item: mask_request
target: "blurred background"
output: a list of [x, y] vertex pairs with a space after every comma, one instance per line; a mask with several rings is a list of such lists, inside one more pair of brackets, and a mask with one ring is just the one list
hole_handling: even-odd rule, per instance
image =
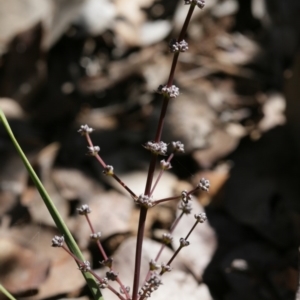
[[[162, 290], [152, 296], [156, 299], [275, 300], [294, 299], [298, 284], [298, 250], [300, 238], [300, 57], [299, 53], [300, 31], [300, 2], [296, 0], [206, 0], [206, 8], [195, 10], [186, 38], [190, 50], [180, 56], [174, 83], [180, 87], [181, 95], [170, 103], [163, 135], [163, 142], [182, 141], [185, 145], [185, 154], [174, 158], [171, 171], [164, 175], [154, 195], [158, 199], [180, 194], [182, 190], [193, 188], [202, 176], [211, 179], [210, 193], [195, 195], [195, 210], [206, 210], [209, 221], [195, 232], [191, 246], [184, 250], [172, 272], [166, 276]], [[115, 183], [103, 176], [101, 166], [87, 154], [86, 142], [77, 132], [81, 124], [87, 124], [95, 129], [91, 139], [101, 148], [101, 156], [136, 194], [143, 193], [150, 155], [142, 146], [146, 141], [154, 139], [162, 98], [155, 91], [160, 84], [166, 84], [173, 55], [168, 50], [169, 40], [178, 36], [188, 9], [182, 0], [0, 0], [0, 107], [6, 115], [15, 135], [81, 247], [99, 272], [104, 272], [99, 264], [102, 259], [88, 237], [88, 225], [76, 214], [76, 207], [88, 203], [92, 209], [91, 217], [97, 231], [101, 229], [105, 250], [116, 259], [116, 268], [130, 286], [138, 212], [131, 198]], [[0, 128], [0, 282], [19, 299], [89, 299], [88, 291], [73, 261], [61, 251], [50, 247], [52, 236], [58, 233], [3, 127]], [[155, 256], [162, 232], [167, 230], [175, 217], [177, 204], [172, 201], [150, 210], [146, 232], [145, 271], [149, 259]], [[193, 222], [191, 215], [174, 234], [176, 240], [187, 233]], [[176, 247], [168, 249], [166, 261]], [[104, 299], [112, 299], [108, 293]]]

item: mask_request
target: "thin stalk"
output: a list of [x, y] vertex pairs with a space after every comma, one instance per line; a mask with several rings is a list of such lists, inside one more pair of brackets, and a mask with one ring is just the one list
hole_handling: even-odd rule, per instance
[[[178, 254], [183, 247], [181, 246], [179, 246], [179, 247], [176, 251], [172, 256], [170, 260], [168, 261], [167, 265], [170, 266], [172, 262]], [[161, 271], [160, 274], [161, 275], [164, 273]]]
[[135, 200], [139, 197], [122, 181], [116, 174], [115, 174], [112, 175], [112, 176], [128, 193], [129, 191], [129, 193]]
[[[171, 235], [174, 231], [179, 222], [184, 214], [184, 212], [182, 212], [176, 219], [173, 223], [170, 229], [170, 230]], [[158, 253], [155, 259], [155, 262], [157, 262], [162, 252], [166, 245], [167, 244], [162, 244], [161, 248]]]
[[[66, 251], [77, 263], [80, 267], [84, 267], [84, 262], [79, 259], [67, 248], [63, 245], [62, 247], [64, 251]], [[89, 269], [85, 271], [80, 271], [83, 273], [87, 273], [91, 274], [95, 278], [101, 283], [103, 283], [103, 279], [94, 271], [91, 269]], [[107, 288], [111, 290], [120, 300], [126, 300], [122, 295], [111, 286], [109, 285], [107, 285]]]
[[166, 202], [174, 200], [177, 200], [181, 198], [181, 196], [175, 196], [173, 197], [169, 197], [153, 201], [153, 205], [156, 205], [160, 203]]
[[[172, 225], [170, 229], [170, 230], [171, 235], [174, 231], [179, 222], [184, 214], [184, 212], [182, 212], [175, 220]], [[157, 262], [162, 252], [166, 246], [166, 244], [162, 244], [160, 249], [155, 259], [153, 260], [156, 262]], [[144, 281], [145, 282], [149, 279], [150, 275], [150, 270], [149, 270]]]
[[[104, 249], [100, 240], [101, 239], [97, 239], [97, 245], [102, 256], [105, 261], [108, 260], [108, 257]], [[120, 286], [127, 298], [128, 299], [130, 299], [130, 297], [124, 285], [118, 276], [116, 279], [116, 280]], [[91, 231], [94, 235], [95, 231], [94, 228], [91, 222], [88, 214], [85, 214], [86, 219], [89, 225]], [[113, 271], [113, 267], [111, 265], [110, 270]]]
[[[178, 254], [183, 247], [181, 244], [179, 247], [168, 262], [167, 265], [171, 265], [172, 262]], [[185, 238], [186, 242], [188, 238], [197, 225], [198, 223], [198, 221], [196, 221], [192, 228], [191, 228], [189, 232]], [[162, 272], [159, 274], [162, 275]]]
[[[181, 194], [180, 196], [176, 196], [170, 197], [165, 198], [153, 201], [153, 206], [155, 206], [161, 203], [170, 201], [175, 200], [179, 200], [181, 198]], [[197, 187], [195, 188], [189, 192], [188, 191], [187, 195], [191, 195], [192, 194], [199, 190], [199, 187]]]
[[[64, 235], [67, 244], [71, 251], [80, 259], [84, 262], [84, 257], [79, 248], [72, 235], [60, 214], [55, 206], [46, 190], [38, 177], [35, 172], [21, 148], [16, 139], [2, 110], [0, 108], [0, 118], [2, 122], [4, 127], [17, 151], [30, 176], [41, 196], [52, 218], [60, 232]], [[99, 300], [103, 300], [102, 295], [97, 285], [96, 281], [92, 275], [88, 273], [82, 273], [89, 287], [94, 299]]]
[[183, 216], [184, 214], [184, 212], [181, 212], [181, 213], [176, 219], [173, 223], [170, 229], [170, 233], [173, 233], [179, 222]]
[[195, 228], [199, 222], [197, 220], [185, 238], [185, 240], [187, 240], [192, 232]]
[[[126, 191], [130, 193], [133, 198], [136, 199], [138, 198], [136, 194], [118, 177], [115, 173], [111, 174], [111, 175]], [[94, 155], [98, 162], [99, 162], [103, 169], [105, 169], [107, 168], [107, 164], [105, 162], [101, 157], [99, 154], [96, 154]], [[85, 134], [85, 136], [89, 146], [91, 147], [95, 147], [94, 146], [89, 134]]]
[[[165, 169], [162, 168], [160, 171], [158, 176], [150, 192], [150, 196], [149, 194], [150, 198], [153, 193], [157, 185], [163, 174], [165, 170]], [[168, 158], [166, 162], [169, 163], [170, 163], [170, 162], [174, 156], [174, 153], [172, 153]]]
[[[101, 254], [104, 260], [107, 260], [108, 258], [105, 252], [99, 239], [98, 238], [97, 243], [98, 247]], [[95, 231], [88, 215], [86, 213], [85, 215], [86, 219], [89, 225], [90, 229], [93, 234], [95, 233]]]
[[142, 207], [140, 209], [140, 214], [138, 228], [137, 238], [136, 249], [135, 262], [134, 277], [132, 297], [133, 300], [137, 300], [140, 276], [140, 270], [141, 262], [142, 248], [144, 231], [148, 208]]
[[[138, 229], [136, 249], [136, 253], [134, 273], [133, 294], [133, 300], [137, 300], [138, 296], [137, 292], [138, 292], [139, 281], [140, 273], [141, 259], [143, 239], [145, 224], [147, 213], [147, 208], [141, 206], [140, 213]], [[165, 118], [170, 98], [164, 95], [162, 107], [158, 124], [155, 137], [155, 142], [158, 143], [161, 139], [162, 132]], [[151, 154], [151, 160], [149, 166], [148, 173], [145, 190], [145, 195], [150, 196], [151, 189], [155, 168], [157, 155]], [[189, 10], [181, 31], [179, 37], [179, 41], [181, 41], [185, 35], [190, 20], [196, 4], [191, 4]], [[173, 83], [175, 72], [176, 67], [178, 59], [179, 53], [173, 55], [173, 60], [168, 81], [167, 86], [170, 87]]]
[[[176, 200], [177, 200], [181, 198], [181, 194], [180, 196], [169, 197], [153, 201], [153, 206], [157, 205], [157, 204], [169, 201]], [[199, 187], [197, 187], [187, 193], [187, 195], [190, 195], [194, 193], [199, 190]]]

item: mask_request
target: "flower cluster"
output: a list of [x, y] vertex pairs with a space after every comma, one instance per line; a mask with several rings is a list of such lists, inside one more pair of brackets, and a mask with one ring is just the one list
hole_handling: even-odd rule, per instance
[[189, 241], [188, 241], [184, 238], [180, 238], [180, 247], [185, 247], [190, 245]]
[[91, 270], [90, 262], [88, 261], [84, 261], [79, 267], [78, 269], [83, 272], [89, 272], [87, 271]]
[[179, 88], [174, 85], [173, 85], [169, 87], [166, 85], [160, 85], [157, 90], [158, 93], [170, 98], [177, 98], [175, 97], [179, 96]]
[[182, 142], [178, 141], [175, 142], [174, 140], [171, 144], [173, 148], [173, 151], [179, 153], [184, 153], [184, 144]]
[[[128, 286], [127, 286], [125, 287], [124, 287], [127, 293], [131, 292], [130, 291], [130, 287]], [[120, 293], [123, 294], [124, 294], [124, 290], [120, 287]]]
[[164, 170], [168, 170], [172, 168], [171, 163], [169, 162], [164, 161], [166, 160], [161, 160], [160, 163], [161, 168]]
[[172, 269], [171, 266], [164, 263], [162, 263], [161, 266], [161, 272], [163, 273], [167, 272], [171, 272]]
[[198, 183], [197, 187], [203, 190], [204, 191], [208, 192], [210, 187], [210, 181], [208, 179], [202, 178], [201, 178], [199, 183]]
[[98, 233], [94, 233], [90, 234], [90, 238], [93, 240], [100, 240], [101, 234], [101, 232], [96, 232]]
[[205, 0], [184, 0], [185, 4], [188, 5], [193, 4], [197, 5], [200, 9], [203, 9], [205, 5]]
[[64, 237], [62, 236], [54, 236], [54, 238], [52, 240], [52, 247], [62, 247], [64, 243]]
[[190, 214], [192, 210], [192, 205], [191, 201], [192, 199], [191, 195], [188, 194], [187, 191], [183, 190], [181, 196], [181, 201], [179, 205], [179, 209], [183, 211], [183, 213], [188, 214]]
[[166, 155], [167, 151], [167, 144], [161, 141], [156, 143], [157, 142], [153, 142], [149, 141], [144, 145], [144, 148], [148, 150], [157, 155]]
[[94, 129], [90, 127], [86, 124], [85, 125], [81, 125], [79, 130], [78, 131], [80, 134], [84, 136], [84, 135], [92, 133], [94, 130]]
[[91, 211], [88, 205], [87, 204], [83, 204], [80, 208], [77, 208], [78, 213], [81, 215], [86, 215], [90, 213], [91, 213]]
[[98, 285], [100, 289], [104, 289], [108, 287], [108, 280], [105, 276], [105, 278], [103, 278], [101, 282], [98, 283]]
[[100, 147], [98, 146], [87, 146], [88, 150], [88, 155], [93, 156], [98, 155], [96, 154], [100, 151]]
[[185, 202], [181, 201], [178, 208], [183, 211], [184, 214], [190, 214], [192, 210], [192, 205], [191, 201], [187, 202]]
[[162, 237], [162, 242], [167, 245], [172, 243], [173, 239], [172, 235], [169, 233], [164, 233]]
[[108, 258], [107, 259], [100, 262], [100, 264], [107, 267], [111, 269], [112, 268], [113, 258], [110, 257]]
[[117, 279], [118, 275], [117, 273], [111, 270], [107, 272], [106, 273], [106, 277], [108, 280], [115, 281]]
[[166, 272], [170, 272], [172, 270], [171, 266], [166, 264], [167, 263], [161, 263], [161, 265], [157, 264], [157, 262], [151, 259], [150, 263], [149, 261], [150, 271], [155, 271], [161, 269], [161, 274], [165, 273]]
[[204, 223], [207, 219], [207, 218], [206, 214], [202, 212], [203, 213], [195, 214], [194, 216], [196, 220], [200, 223]]
[[181, 52], [186, 52], [188, 49], [188, 43], [184, 40], [183, 40], [179, 42], [177, 40], [173, 39], [172, 39], [169, 44], [169, 46], [170, 52], [174, 53]]
[[109, 165], [107, 165], [103, 171], [103, 174], [111, 176], [114, 174], [114, 170], [113, 166]]
[[158, 270], [160, 267], [159, 263], [158, 265], [157, 262], [152, 259], [151, 260], [149, 263], [149, 267], [151, 271]]
[[153, 206], [153, 204], [152, 197], [150, 197], [146, 195], [143, 194], [141, 195], [135, 200], [137, 204], [141, 205], [139, 206], [145, 206], [143, 207], [149, 208]]
[[149, 298], [151, 295], [153, 291], [157, 290], [160, 285], [162, 284], [160, 275], [154, 272], [153, 272], [151, 276], [148, 281], [144, 284], [139, 292], [139, 296], [142, 298]]

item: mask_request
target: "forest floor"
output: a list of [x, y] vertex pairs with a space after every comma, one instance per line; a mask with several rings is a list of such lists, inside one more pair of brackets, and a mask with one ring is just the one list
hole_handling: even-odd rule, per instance
[[[291, 16], [278, 25], [274, 16], [284, 12], [277, 7], [277, 11], [259, 4], [265, 1], [252, 1], [207, 0], [206, 7], [194, 14], [186, 37], [190, 50], [180, 56], [175, 76], [175, 84], [180, 87], [180, 96], [170, 102], [162, 138], [163, 142], [183, 141], [186, 153], [174, 157], [171, 171], [165, 172], [154, 193], [155, 200], [182, 194], [182, 190], [190, 190], [204, 177], [210, 179], [210, 192], [194, 194], [194, 213], [205, 211], [209, 220], [197, 228], [190, 238], [191, 245], [182, 251], [173, 266], [174, 270], [163, 279], [164, 286], [152, 295], [153, 299], [226, 300], [282, 300], [293, 299], [298, 286], [298, 251], [300, 236], [300, 149], [299, 86], [300, 60], [297, 50], [300, 28], [293, 13], [300, 9], [298, 4], [286, 6]], [[125, 284], [132, 285], [134, 252], [139, 210], [130, 196], [114, 181], [104, 175], [101, 165], [92, 157], [86, 155], [87, 144], [77, 131], [83, 123], [95, 129], [91, 136], [93, 143], [101, 148], [100, 154], [106, 163], [113, 166], [116, 173], [138, 196], [144, 191], [150, 155], [143, 145], [154, 138], [162, 102], [161, 96], [155, 92], [160, 84], [166, 84], [173, 56], [168, 50], [168, 42], [179, 34], [187, 9], [181, 1], [125, 0], [54, 1], [30, 0], [22, 2], [0, 0], [0, 107], [6, 115], [17, 139], [28, 157], [85, 255], [100, 275], [106, 272], [100, 263], [103, 259], [93, 243], [89, 241], [89, 226], [77, 212], [77, 208], [84, 204], [91, 206], [91, 220], [97, 231], [101, 231], [103, 245], [108, 255], [114, 257], [114, 265]], [[89, 300], [88, 290], [74, 262], [63, 250], [51, 248], [51, 240], [58, 231], [4, 129], [0, 126], [0, 283], [20, 300], [65, 299]], [[149, 260], [157, 254], [162, 232], [167, 232], [176, 216], [178, 202], [172, 201], [150, 208], [145, 231], [142, 276], [146, 274]], [[165, 252], [162, 259], [168, 260], [178, 245], [179, 238], [186, 235], [194, 222], [193, 215], [184, 218], [174, 233], [174, 243]], [[114, 295], [104, 292], [105, 299], [113, 299]]]

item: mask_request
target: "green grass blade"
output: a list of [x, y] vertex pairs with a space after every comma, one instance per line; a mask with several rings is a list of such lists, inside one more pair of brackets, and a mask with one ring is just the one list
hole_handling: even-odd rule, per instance
[[10, 300], [16, 300], [16, 298], [15, 298], [3, 287], [4, 286], [0, 284], [0, 293], [2, 293]]
[[[63, 234], [66, 242], [70, 250], [80, 259], [84, 261], [83, 255], [64, 221], [63, 220], [47, 192], [23, 152], [16, 139], [2, 110], [0, 108], [0, 118], [17, 151], [23, 162], [31, 178], [39, 192], [49, 212], [61, 234]], [[82, 273], [92, 293], [95, 300], [104, 300], [100, 291], [97, 285], [95, 278], [89, 273]]]

